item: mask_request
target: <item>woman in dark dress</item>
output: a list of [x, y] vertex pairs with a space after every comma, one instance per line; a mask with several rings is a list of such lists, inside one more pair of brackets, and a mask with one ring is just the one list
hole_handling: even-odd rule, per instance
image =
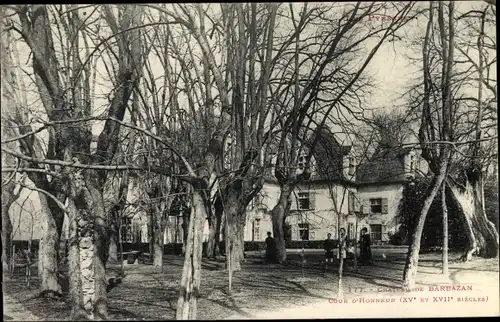
[[265, 254], [266, 262], [269, 263], [274, 263], [276, 258], [276, 252], [275, 241], [271, 236], [271, 232], [267, 232], [267, 236], [268, 236], [265, 241], [266, 243], [266, 256]]
[[372, 263], [371, 244], [370, 236], [369, 236], [367, 228], [366, 227], [361, 230], [360, 245], [360, 264], [364, 265], [368, 265]]

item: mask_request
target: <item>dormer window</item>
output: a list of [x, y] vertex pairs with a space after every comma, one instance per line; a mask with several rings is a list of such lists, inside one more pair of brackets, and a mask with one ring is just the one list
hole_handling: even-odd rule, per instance
[[355, 164], [354, 157], [349, 157], [348, 160], [348, 165], [349, 163], [348, 168], [349, 166], [348, 170], [348, 174], [350, 175], [354, 175], [355, 169]]
[[306, 157], [305, 153], [301, 153], [298, 158], [297, 167], [300, 170], [304, 170], [306, 165]]

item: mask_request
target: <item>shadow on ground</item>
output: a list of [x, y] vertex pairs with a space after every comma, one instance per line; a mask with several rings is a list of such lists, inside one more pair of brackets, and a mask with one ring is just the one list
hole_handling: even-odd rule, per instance
[[[295, 256], [290, 256], [289, 265], [268, 265], [258, 258], [248, 258], [242, 265], [242, 271], [234, 272], [232, 280], [232, 292], [228, 292], [228, 275], [224, 268], [223, 261], [204, 260], [200, 296], [198, 303], [198, 317], [205, 319], [224, 319], [235, 315], [248, 318], [252, 317], [252, 311], [282, 309], [330, 299], [338, 292], [338, 278], [335, 267], [325, 273], [321, 256], [309, 256], [305, 257], [307, 264], [303, 269]], [[157, 320], [174, 319], [183, 262], [183, 257], [166, 255], [162, 269], [151, 265], [132, 265], [124, 267], [125, 277], [108, 292], [110, 318], [114, 320]], [[367, 289], [386, 288], [395, 289], [400, 288], [404, 264], [405, 254], [391, 254], [384, 259], [375, 257], [375, 266], [362, 266], [356, 271], [351, 262], [347, 263], [343, 280], [344, 294], [351, 288], [362, 287]], [[30, 289], [26, 288], [21, 271], [14, 279], [5, 279], [5, 290], [12, 297], [23, 303], [25, 308], [44, 320], [68, 320], [70, 312], [68, 300], [52, 300], [35, 297], [38, 282], [35, 270]], [[450, 273], [452, 281], [459, 283], [458, 277], [465, 271], [473, 271], [498, 272], [498, 262], [485, 261], [478, 258], [479, 263], [450, 263]], [[440, 275], [440, 254], [421, 254], [419, 276], [424, 279], [429, 276]], [[107, 273], [115, 277], [120, 270], [120, 265], [110, 265]], [[3, 320], [7, 320], [11, 317], [6, 315]], [[421, 284], [429, 284], [423, 280]]]

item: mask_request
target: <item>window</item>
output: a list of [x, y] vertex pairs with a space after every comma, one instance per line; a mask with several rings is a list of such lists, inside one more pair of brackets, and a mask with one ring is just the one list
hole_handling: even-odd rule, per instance
[[414, 170], [414, 155], [411, 155], [410, 158], [410, 172], [413, 172]]
[[255, 219], [254, 222], [253, 238], [254, 242], [255, 240], [259, 241], [260, 239], [260, 219]]
[[382, 199], [380, 198], [376, 198], [378, 199], [370, 199], [370, 212], [373, 213], [381, 213], [382, 211]]
[[348, 213], [353, 213], [355, 210], [355, 196], [353, 192], [351, 191], [349, 191], [348, 196]]
[[349, 175], [353, 175], [355, 171], [355, 164], [354, 159], [353, 157], [349, 157], [348, 159], [349, 165], [348, 173]]
[[252, 208], [257, 207], [261, 205], [262, 205], [263, 200], [263, 196], [261, 194], [257, 194], [252, 201], [251, 209]]
[[370, 199], [370, 213], [383, 214], [387, 214], [388, 212], [388, 199], [386, 198], [377, 198], [373, 199]]
[[305, 153], [301, 153], [298, 158], [297, 166], [299, 170], [304, 170], [306, 165], [306, 157]]
[[122, 217], [121, 220], [121, 225], [120, 229], [121, 239], [122, 242], [131, 243], [133, 240], [133, 235], [132, 222], [131, 218], [127, 217]]
[[299, 192], [298, 195], [298, 202], [299, 210], [309, 210], [311, 205], [310, 200], [310, 196], [309, 192]]
[[382, 225], [378, 224], [374, 225], [370, 225], [371, 235], [371, 240], [376, 242], [377, 241], [381, 241], [382, 239]]
[[298, 223], [299, 231], [299, 238], [302, 240], [309, 240], [309, 224], [307, 223], [300, 223], [299, 225]]
[[355, 232], [354, 228], [355, 228], [353, 223], [348, 223], [347, 236], [348, 239], [350, 240], [355, 238]]

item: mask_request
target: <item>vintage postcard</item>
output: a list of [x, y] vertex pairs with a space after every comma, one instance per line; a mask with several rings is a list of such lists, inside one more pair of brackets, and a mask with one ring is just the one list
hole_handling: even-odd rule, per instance
[[402, 1], [222, 3], [0, 4], [1, 130], [3, 317], [5, 321], [104, 320], [135, 320], [467, 317], [500, 316], [499, 251], [496, 1]]

